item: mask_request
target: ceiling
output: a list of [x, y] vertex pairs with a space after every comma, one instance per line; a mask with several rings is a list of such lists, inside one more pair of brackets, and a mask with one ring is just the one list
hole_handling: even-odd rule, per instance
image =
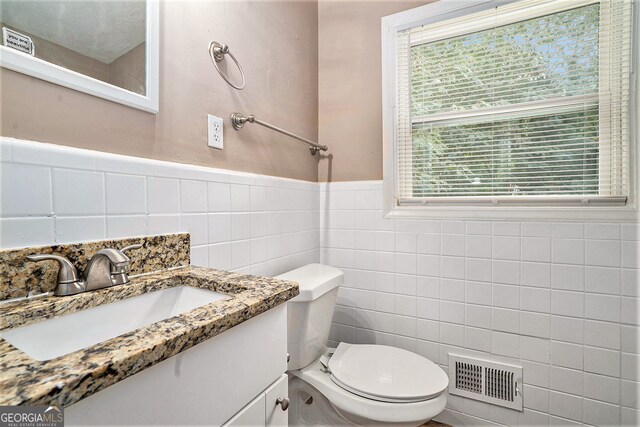
[[84, 0], [80, 1], [68, 0], [64, 1], [54, 0], [47, 1], [37, 0], [1, 0], [0, 5], [0, 22], [14, 28], [63, 46], [76, 52], [108, 64], [138, 45], [145, 41], [145, 0]]

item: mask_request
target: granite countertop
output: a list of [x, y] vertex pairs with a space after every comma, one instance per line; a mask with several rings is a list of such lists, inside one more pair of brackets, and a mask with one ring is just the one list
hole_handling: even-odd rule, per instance
[[183, 267], [134, 277], [127, 284], [64, 297], [48, 296], [0, 303], [0, 331], [36, 322], [157, 290], [185, 285], [226, 294], [231, 298], [216, 301], [183, 314], [150, 325], [81, 350], [47, 361], [37, 361], [0, 338], [0, 405], [46, 405], [67, 406], [198, 344], [270, 309], [298, 295], [298, 285], [294, 282], [197, 267]]

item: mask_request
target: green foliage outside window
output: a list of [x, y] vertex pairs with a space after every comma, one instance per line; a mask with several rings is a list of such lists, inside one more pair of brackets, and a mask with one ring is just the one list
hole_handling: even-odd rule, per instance
[[560, 111], [525, 112], [516, 116], [489, 116], [468, 121], [433, 122], [429, 116], [442, 113], [476, 111], [573, 96], [597, 94], [599, 73], [599, 4], [588, 6], [454, 38], [416, 45], [411, 48], [412, 182], [413, 196], [517, 195], [565, 195], [598, 194], [599, 176], [598, 103], [587, 104]]

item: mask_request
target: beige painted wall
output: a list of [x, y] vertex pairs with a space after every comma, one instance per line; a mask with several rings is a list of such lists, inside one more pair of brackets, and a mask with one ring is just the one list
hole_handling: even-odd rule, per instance
[[146, 44], [143, 42], [128, 52], [119, 57], [109, 64], [109, 82], [112, 84], [130, 91], [144, 95], [146, 90], [146, 77], [145, 73], [146, 61]]
[[319, 0], [318, 12], [319, 78], [319, 141], [330, 146], [329, 154], [323, 157], [319, 164], [319, 181], [382, 180], [382, 131], [381, 80], [381, 17], [425, 4], [430, 1], [389, 1]]
[[[255, 125], [249, 125], [240, 133], [233, 130], [227, 118], [234, 110], [253, 115], [312, 139], [317, 139], [318, 102], [317, 5], [314, 1], [190, 1], [163, 1], [161, 5], [160, 112], [157, 116], [4, 69], [0, 70], [1, 99], [0, 134], [7, 136], [135, 156], [317, 181], [317, 158], [310, 155], [304, 144]], [[212, 39], [227, 43], [240, 61], [248, 78], [244, 91], [237, 91], [227, 86], [212, 66], [206, 49]], [[225, 149], [221, 151], [207, 147], [207, 112], [225, 118]]]

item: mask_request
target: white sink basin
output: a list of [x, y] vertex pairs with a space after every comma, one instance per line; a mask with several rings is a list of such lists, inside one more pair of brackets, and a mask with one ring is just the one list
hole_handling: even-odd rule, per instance
[[148, 293], [36, 323], [1, 332], [0, 336], [17, 348], [39, 361], [46, 361], [96, 344], [148, 325], [189, 311], [217, 300], [231, 298], [226, 295], [206, 290], [185, 286], [181, 286]]

